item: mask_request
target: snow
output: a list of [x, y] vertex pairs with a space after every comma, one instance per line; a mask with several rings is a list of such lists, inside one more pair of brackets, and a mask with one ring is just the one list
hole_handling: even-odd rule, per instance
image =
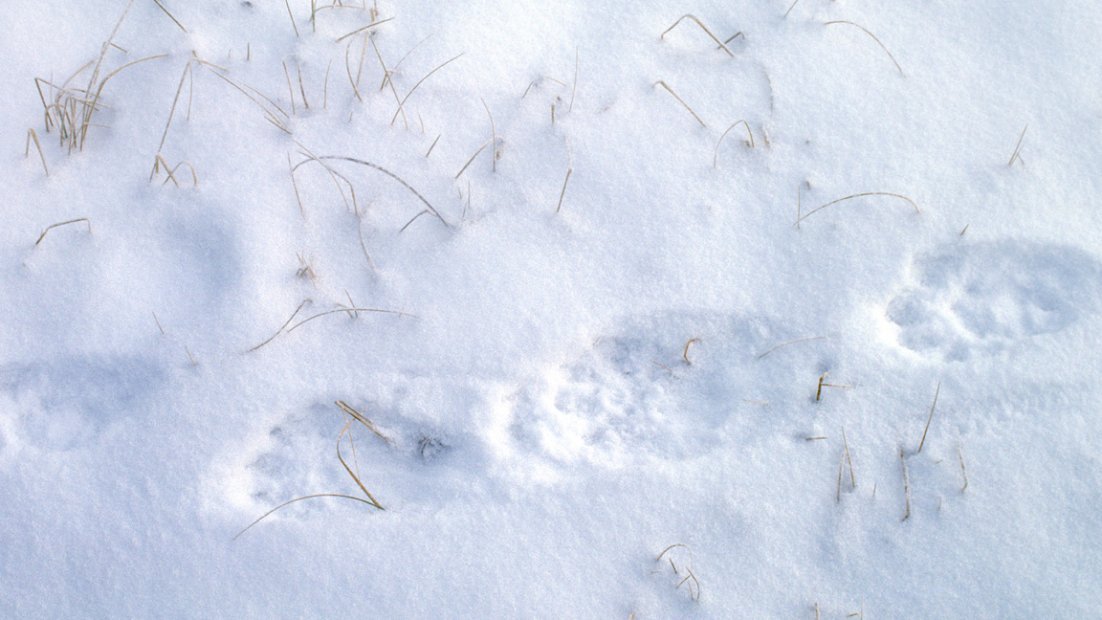
[[[718, 617], [1090, 617], [1102, 602], [1102, 472], [1095, 447], [1102, 405], [1100, 195], [1102, 8], [1075, 2], [880, 3], [863, 0], [728, 3], [360, 2], [305, 2], [163, 2], [14, 0], [0, 13], [2, 109], [0, 292], [0, 615], [7, 617]], [[35, 77], [49, 103], [72, 72], [95, 60], [125, 11], [99, 75], [152, 55], [107, 81], [82, 148], [70, 149], [45, 122]], [[302, 499], [254, 521], [283, 502], [319, 493], [365, 498], [356, 477], [386, 510], [341, 497]], [[729, 56], [690, 18], [659, 36], [687, 12], [728, 45]], [[85, 89], [92, 66], [68, 83]]]

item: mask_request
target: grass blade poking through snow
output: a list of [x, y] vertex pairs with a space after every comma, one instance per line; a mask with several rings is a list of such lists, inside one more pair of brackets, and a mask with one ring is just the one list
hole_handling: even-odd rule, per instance
[[88, 218], [80, 218], [53, 224], [45, 228], [38, 237], [34, 245], [36, 247], [40, 244], [51, 230], [63, 226], [83, 222], [87, 223], [88, 227], [88, 233], [92, 232], [91, 224]]
[[1020, 156], [1021, 147], [1027, 130], [1028, 130], [1028, 123], [1023, 129], [1017, 142], [1013, 153], [1008, 163], [1008, 167], [1013, 166], [1015, 161], [1021, 161], [1024, 163]]
[[713, 168], [717, 168], [719, 149], [725, 137], [732, 129], [740, 124], [744, 125], [746, 129], [748, 137], [748, 144], [750, 148], [754, 148], [755, 146], [754, 138], [749, 125], [745, 120], [739, 120], [729, 126], [723, 133], [718, 140], [714, 151]]
[[928, 430], [932, 421], [935, 411], [940, 390], [940, 381], [936, 388], [934, 398], [930, 410], [927, 422], [924, 429], [921, 440], [916, 453], [921, 453], [926, 439]]
[[861, 30], [876, 42], [887, 55], [897, 69], [901, 76], [906, 77], [901, 67], [892, 54], [876, 35], [864, 27], [851, 21], [843, 20], [835, 20], [823, 23], [827, 26], [844, 24], [852, 26]]
[[900, 194], [888, 192], [863, 192], [843, 197], [829, 202], [807, 212], [798, 217], [797, 224], [807, 219], [813, 214], [833, 205], [856, 198], [872, 196], [885, 196], [897, 198], [907, 202], [913, 208], [917, 214], [922, 214], [916, 202], [908, 197]]
[[679, 25], [683, 20], [688, 19], [694, 22], [721, 48], [731, 57], [735, 57], [729, 48], [704, 25], [702, 21], [693, 15], [689, 14], [685, 14], [676, 21], [660, 35], [660, 39], [664, 39], [665, 35]]
[[391, 120], [390, 124], [393, 125], [399, 114], [404, 110], [404, 106], [406, 102], [418, 88], [422, 84], [433, 74], [464, 55], [462, 52], [437, 66], [430, 71], [415, 84], [399, 102], [398, 107]]
[[572, 168], [568, 168], [561, 191], [560, 190], [560, 195], [555, 213], [557, 214], [560, 212], [567, 187], [570, 178], [572, 174]]
[[312, 303], [312, 299], [304, 299], [283, 325], [269, 338], [257, 345], [247, 350], [246, 353], [250, 353], [259, 349], [269, 343], [282, 333], [287, 328], [306, 304]]
[[346, 161], [371, 168], [388, 176], [401, 184], [412, 193], [426, 206], [426, 210], [434, 216], [447, 228], [451, 229], [452, 225], [446, 220], [441, 215], [422, 195], [407, 182], [397, 175], [383, 167], [369, 161], [343, 156], [320, 156], [315, 159], [322, 160], [333, 160]]
[[49, 171], [46, 162], [39, 139], [33, 128], [28, 128], [27, 137], [25, 147], [25, 158], [29, 157], [29, 148], [32, 141], [33, 140], [41, 160], [46, 176], [49, 177]]
[[651, 86], [661, 86], [675, 98], [693, 117], [700, 125], [702, 128], [706, 128], [707, 126], [704, 122], [686, 102], [663, 80], [658, 80]]

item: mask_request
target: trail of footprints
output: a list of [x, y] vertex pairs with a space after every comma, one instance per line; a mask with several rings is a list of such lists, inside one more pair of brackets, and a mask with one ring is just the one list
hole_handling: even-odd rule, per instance
[[[395, 437], [393, 445], [383, 446], [360, 428], [358, 462], [366, 470], [365, 481], [382, 480], [392, 493], [414, 502], [418, 485], [437, 498], [440, 478], [451, 478], [460, 487], [470, 484], [471, 458], [486, 466], [487, 478], [503, 485], [539, 479], [554, 480], [591, 466], [614, 469], [656, 461], [675, 462], [702, 455], [726, 441], [751, 441], [760, 436], [749, 408], [771, 395], [788, 394], [803, 380], [813, 391], [813, 378], [833, 364], [827, 352], [835, 346], [823, 338], [758, 358], [779, 343], [807, 334], [792, 334], [765, 319], [675, 312], [659, 317], [629, 318], [571, 359], [546, 365], [535, 377], [506, 392], [494, 403], [489, 389], [474, 406], [489, 408], [500, 433], [477, 427], [460, 437], [429, 428], [412, 413], [417, 399], [396, 394], [390, 403], [372, 403], [372, 418]], [[1102, 294], [1102, 266], [1088, 255], [1068, 247], [1006, 241], [947, 245], [916, 257], [904, 286], [886, 304], [883, 314], [894, 331], [894, 345], [934, 361], [964, 362], [974, 356], [998, 354], [1073, 325], [1082, 316], [1097, 310]], [[282, 414], [249, 441], [242, 452], [243, 478], [227, 487], [246, 494], [254, 505], [271, 505], [302, 494], [355, 488], [335, 459], [334, 446], [344, 416], [329, 402]], [[772, 426], [805, 424], [806, 408], [778, 407], [769, 411]], [[697, 335], [705, 337], [690, 349], [687, 362], [683, 353], [686, 342]]]

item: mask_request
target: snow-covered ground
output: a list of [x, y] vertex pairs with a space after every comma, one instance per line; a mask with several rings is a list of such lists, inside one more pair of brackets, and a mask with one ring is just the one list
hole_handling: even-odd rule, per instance
[[1102, 337], [1102, 37], [1102, 5], [1082, 2], [888, 2], [869, 0], [629, 2], [234, 0], [11, 0], [0, 12], [0, 160], [0, 617], [593, 617], [980, 618], [1093, 617], [1102, 606]]

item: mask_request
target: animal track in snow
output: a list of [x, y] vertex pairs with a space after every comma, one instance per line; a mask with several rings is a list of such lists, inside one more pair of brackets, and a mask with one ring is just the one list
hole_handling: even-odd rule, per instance
[[73, 357], [60, 359], [47, 363], [0, 365], [0, 452], [26, 447], [48, 451], [64, 451], [83, 447], [91, 444], [109, 424], [118, 419], [137, 414], [152, 392], [161, 384], [161, 372], [152, 361], [138, 358], [97, 358]]
[[[759, 354], [785, 337], [773, 335], [766, 321], [733, 316], [676, 314], [628, 320], [613, 334], [598, 339], [570, 362], [549, 365], [539, 377], [510, 395], [502, 405], [502, 416], [508, 429], [509, 443], [520, 467], [531, 467], [536, 478], [554, 479], [577, 465], [593, 465], [615, 469], [652, 459], [677, 462], [701, 455], [722, 442], [724, 433], [732, 432], [747, 440], [754, 432], [753, 416], [732, 416], [738, 410], [761, 410], [760, 405], [748, 405], [770, 391], [772, 383], [788, 375], [777, 370], [792, 363], [782, 355], [759, 361]], [[690, 364], [683, 357], [687, 340], [699, 337], [689, 352]]]
[[1028, 242], [994, 242], [945, 246], [932, 253], [918, 257], [913, 264], [913, 283], [888, 303], [885, 315], [898, 330], [897, 337], [900, 345], [915, 352], [952, 361], [966, 361], [973, 353], [996, 354], [1018, 342], [1035, 336], [1057, 332], [1073, 324], [1082, 314], [1096, 309], [1099, 301], [1102, 269], [1097, 261], [1085, 253], [1069, 247]]

